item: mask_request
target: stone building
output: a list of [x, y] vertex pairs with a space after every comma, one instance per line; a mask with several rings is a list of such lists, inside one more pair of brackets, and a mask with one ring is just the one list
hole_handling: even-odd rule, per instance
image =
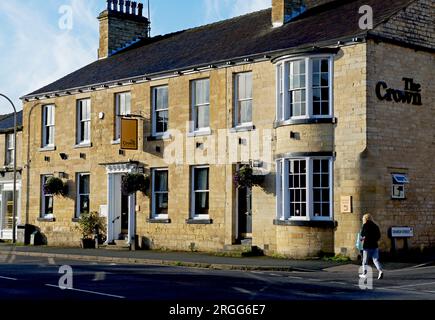
[[[13, 173], [14, 157], [14, 114], [0, 115], [0, 200], [0, 240], [12, 240], [13, 236], [13, 183], [14, 177]], [[21, 178], [22, 168], [21, 164], [22, 136], [22, 112], [17, 112], [17, 185], [16, 189], [17, 205], [17, 225], [20, 224], [23, 219], [20, 214], [21, 186]]]
[[[435, 138], [434, 67], [435, 32], [433, 22], [434, 2], [429, 0], [391, 0], [386, 3], [374, 0], [328, 1], [272, 0], [272, 8], [212, 24], [162, 36], [149, 37], [149, 20], [142, 17], [141, 8], [118, 8], [118, 1], [108, 1], [108, 8], [100, 16], [99, 60], [43, 88], [24, 96], [24, 130], [23, 151], [28, 169], [23, 177], [22, 207], [28, 223], [38, 226], [51, 245], [78, 245], [80, 236], [74, 229], [81, 212], [96, 211], [107, 217], [108, 244], [120, 239], [145, 247], [183, 250], [220, 251], [241, 243], [258, 247], [268, 254], [274, 253], [294, 257], [316, 256], [322, 252], [356, 256], [355, 241], [364, 213], [371, 212], [382, 229], [381, 249], [386, 251], [406, 244], [412, 248], [432, 247], [435, 242]], [[125, 196], [121, 191], [122, 178], [129, 173], [146, 173], [149, 177], [149, 193]], [[125, 150], [121, 144], [121, 119], [138, 119], [138, 150]], [[66, 179], [70, 187], [68, 197], [62, 198], [44, 194], [42, 187], [46, 178], [53, 175]], [[237, 187], [233, 178], [249, 171], [250, 167], [257, 182], [251, 187]], [[408, 227], [408, 234], [392, 242], [391, 227]]]

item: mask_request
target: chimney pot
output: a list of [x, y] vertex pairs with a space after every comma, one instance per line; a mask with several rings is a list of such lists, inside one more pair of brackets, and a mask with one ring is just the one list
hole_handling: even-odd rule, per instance
[[113, 11], [118, 11], [118, 0], [113, 0]]
[[132, 14], [135, 15], [136, 15], [136, 12], [137, 2], [133, 1], [131, 5], [132, 9]]
[[127, 14], [131, 14], [131, 2], [132, 1], [128, 0], [125, 2], [125, 9], [127, 10], [125, 10]]
[[138, 16], [142, 17], [143, 15], [143, 7], [144, 7], [142, 3], [139, 3], [138, 6]]
[[119, 0], [119, 12], [124, 13], [124, 0]]

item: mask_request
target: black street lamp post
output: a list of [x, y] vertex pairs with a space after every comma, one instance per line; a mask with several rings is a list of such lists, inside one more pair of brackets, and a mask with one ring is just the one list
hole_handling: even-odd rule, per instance
[[14, 245], [16, 242], [16, 227], [17, 205], [16, 189], [17, 179], [17, 162], [16, 164], [17, 158], [17, 114], [15, 106], [11, 100], [6, 96], [0, 93], [0, 96], [6, 99], [12, 106], [14, 110], [14, 150], [13, 177], [14, 175], [13, 182], [13, 225], [12, 227], [13, 241]]

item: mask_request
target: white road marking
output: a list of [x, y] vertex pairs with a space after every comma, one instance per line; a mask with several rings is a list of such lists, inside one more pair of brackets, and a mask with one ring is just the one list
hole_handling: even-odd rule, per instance
[[288, 276], [288, 278], [295, 279], [304, 279], [302, 277], [290, 276]]
[[242, 288], [234, 287], [232, 288], [237, 291], [242, 293], [251, 295], [255, 295], [256, 294], [248, 290]]
[[[68, 288], [64, 290], [70, 290], [79, 292], [88, 293], [92, 294], [105, 296], [110, 297], [118, 298], [120, 299], [124, 299], [127, 297], [115, 295], [109, 294], [93, 291], [79, 289], [73, 288]], [[60, 287], [55, 285], [47, 284], [45, 284], [46, 286], [60, 289]]]
[[410, 287], [422, 286], [435, 284], [435, 282], [430, 282], [426, 283], [412, 284], [408, 285], [398, 286], [388, 287], [384, 289], [394, 289]]
[[0, 276], [0, 279], [3, 279], [16, 281], [19, 279], [8, 277]]

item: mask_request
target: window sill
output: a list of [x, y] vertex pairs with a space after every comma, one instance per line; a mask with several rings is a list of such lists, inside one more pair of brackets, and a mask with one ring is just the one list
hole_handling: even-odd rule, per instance
[[314, 118], [300, 119], [277, 121], [274, 122], [274, 128], [282, 127], [283, 126], [294, 125], [315, 124], [336, 124], [337, 122], [337, 118], [329, 117], [325, 118]]
[[193, 225], [197, 224], [201, 224], [208, 225], [213, 224], [213, 220], [211, 219], [193, 219], [191, 218], [186, 220], [186, 224], [193, 224]]
[[156, 218], [152, 218], [150, 219], [146, 219], [147, 223], [154, 224], [170, 224], [171, 222], [171, 220], [169, 219], [162, 219]]
[[80, 222], [80, 218], [72, 218], [72, 222], [75, 223], [76, 223]]
[[288, 220], [279, 220], [275, 219], [273, 223], [277, 226], [288, 226], [303, 227], [324, 228], [329, 228], [333, 229], [337, 227], [338, 223], [335, 221], [331, 221], [311, 220], [304, 221]]
[[86, 148], [90, 148], [92, 147], [92, 143], [83, 143], [79, 144], [76, 144], [74, 147], [74, 149]]
[[187, 133], [187, 137], [194, 137], [203, 136], [207, 136], [212, 134], [212, 130], [209, 128], [205, 128], [207, 129], [203, 129], [196, 131]]
[[169, 134], [165, 134], [163, 135], [158, 135], [147, 137], [147, 141], [156, 141], [171, 140], [172, 138], [173, 137]]
[[230, 129], [230, 133], [244, 132], [248, 131], [252, 131], [256, 129], [254, 125], [239, 125], [241, 126], [237, 126]]
[[40, 222], [55, 222], [56, 220], [54, 217], [52, 218], [38, 218], [37, 221]]
[[119, 145], [120, 143], [120, 139], [116, 140], [112, 140], [111, 143], [113, 145]]
[[40, 152], [44, 152], [55, 151], [56, 149], [56, 147], [54, 146], [48, 146], [40, 148], [39, 149], [38, 151]]

